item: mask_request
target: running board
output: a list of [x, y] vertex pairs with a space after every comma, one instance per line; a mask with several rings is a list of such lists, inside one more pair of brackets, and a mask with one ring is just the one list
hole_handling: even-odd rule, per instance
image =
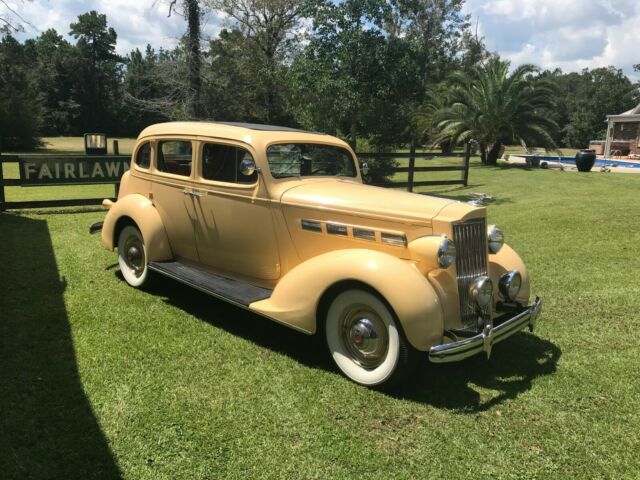
[[272, 290], [267, 289], [243, 282], [224, 277], [178, 261], [171, 261], [169, 262], [152, 262], [148, 265], [149, 269], [153, 271], [178, 281], [210, 295], [247, 308], [251, 303], [271, 297]]

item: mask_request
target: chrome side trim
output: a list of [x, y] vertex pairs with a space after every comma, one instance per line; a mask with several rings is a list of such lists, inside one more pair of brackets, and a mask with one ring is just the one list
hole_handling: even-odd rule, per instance
[[525, 310], [495, 327], [490, 324], [486, 325], [481, 333], [475, 336], [463, 340], [440, 345], [432, 347], [429, 351], [429, 360], [434, 363], [444, 363], [460, 361], [481, 352], [485, 352], [488, 358], [490, 357], [493, 345], [509, 337], [519, 331], [528, 326], [532, 332], [536, 322], [541, 314], [542, 304], [542, 300], [537, 297], [533, 304]]

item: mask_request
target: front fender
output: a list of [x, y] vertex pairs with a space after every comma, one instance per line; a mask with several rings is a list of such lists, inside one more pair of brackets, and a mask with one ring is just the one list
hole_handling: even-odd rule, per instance
[[123, 197], [111, 205], [104, 221], [102, 232], [102, 244], [108, 250], [113, 251], [117, 245], [116, 235], [121, 222], [129, 218], [137, 225], [142, 234], [147, 252], [148, 261], [164, 261], [169, 260], [173, 257], [166, 232], [160, 216], [150, 200], [141, 194], [131, 194]]
[[[530, 298], [530, 285], [528, 272], [520, 256], [509, 246], [505, 243], [498, 253], [489, 255], [489, 275], [493, 283], [496, 292], [499, 284], [500, 277], [505, 273], [512, 270], [516, 270], [520, 272], [522, 279], [522, 285], [519, 293], [516, 299], [517, 302], [523, 305], [528, 305]], [[499, 299], [497, 295], [494, 295], [494, 298], [497, 302]]]
[[391, 305], [397, 316], [408, 340], [416, 349], [425, 351], [432, 346], [441, 343], [443, 332], [443, 315], [438, 296], [429, 282], [412, 264], [385, 253], [362, 249], [347, 249], [334, 251], [311, 258], [291, 270], [279, 281], [270, 298], [250, 304], [251, 309], [307, 333], [315, 333], [317, 329], [316, 316], [321, 298], [328, 289], [339, 282], [351, 280], [361, 282], [376, 290]]

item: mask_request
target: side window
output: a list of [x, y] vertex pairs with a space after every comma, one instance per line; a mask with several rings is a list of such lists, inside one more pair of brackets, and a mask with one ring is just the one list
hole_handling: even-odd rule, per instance
[[230, 183], [251, 184], [257, 182], [257, 171], [250, 176], [246, 176], [240, 173], [240, 164], [244, 158], [253, 159], [250, 152], [240, 147], [209, 143], [204, 145], [202, 160], [203, 158], [202, 175], [204, 179]]
[[192, 145], [190, 141], [162, 141], [158, 143], [157, 164], [157, 168], [159, 171], [187, 177], [191, 175], [192, 161]]
[[151, 146], [149, 142], [142, 145], [138, 150], [136, 154], [135, 160], [135, 164], [139, 167], [147, 170], [150, 166], [151, 160]]

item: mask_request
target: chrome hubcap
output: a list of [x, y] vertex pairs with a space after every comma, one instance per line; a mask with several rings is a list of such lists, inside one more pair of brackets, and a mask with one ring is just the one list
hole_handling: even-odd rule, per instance
[[359, 365], [365, 368], [372, 369], [378, 367], [383, 361], [386, 356], [388, 345], [388, 335], [386, 326], [380, 317], [373, 311], [366, 307], [361, 307], [349, 311], [344, 315], [342, 323], [342, 338], [351, 359]]
[[145, 263], [144, 252], [142, 244], [138, 238], [134, 237], [130, 237], [125, 244], [125, 251], [124, 256], [127, 266], [138, 276], [144, 271]]

